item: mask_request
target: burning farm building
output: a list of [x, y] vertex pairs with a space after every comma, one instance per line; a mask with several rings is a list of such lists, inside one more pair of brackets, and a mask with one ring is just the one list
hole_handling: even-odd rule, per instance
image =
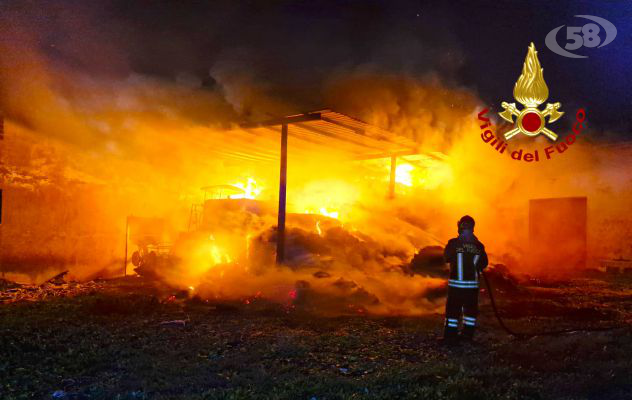
[[[524, 164], [498, 152], [482, 140], [478, 115], [484, 103], [473, 91], [446, 83], [432, 74], [422, 77], [361, 69], [329, 77], [320, 101], [333, 109], [299, 113], [300, 106], [268, 91], [240, 71], [219, 63], [209, 71], [214, 83], [210, 87], [187, 75], [171, 80], [144, 74], [90, 75], [70, 65], [55, 62], [37, 46], [32, 33], [11, 25], [0, 44], [0, 63], [1, 107], [4, 119], [1, 153], [2, 220], [0, 226], [2, 275], [11, 279], [36, 282], [67, 269], [77, 280], [140, 273], [192, 291], [201, 296], [234, 298], [259, 294], [285, 301], [298, 287], [340, 298], [357, 296], [362, 307], [378, 313], [423, 313], [437, 310], [443, 303], [436, 295], [446, 280], [422, 272], [409, 276], [409, 263], [422, 248], [441, 247], [454, 233], [456, 220], [466, 213], [476, 217], [478, 234], [487, 245], [492, 262], [508, 265], [513, 272], [542, 276], [566, 276], [584, 268], [603, 268], [604, 261], [625, 263], [631, 256], [628, 208], [631, 194], [630, 144], [604, 145], [591, 138], [589, 114], [584, 132], [577, 142], [543, 164]], [[557, 203], [560, 210], [578, 205], [576, 212], [542, 214], [544, 199], [581, 198], [578, 202]], [[568, 226], [579, 244], [568, 247], [556, 233]], [[579, 254], [572, 263], [548, 256], [557, 249]], [[546, 139], [522, 140], [512, 142], [528, 151]], [[501, 131], [509, 127], [491, 117]], [[542, 255], [533, 246], [546, 250]]]
[[[268, 288], [274, 297], [280, 290], [286, 297], [298, 281], [320, 279], [341, 292], [364, 291], [362, 275], [386, 273], [405, 282], [400, 269], [416, 248], [438, 243], [437, 239], [413, 224], [406, 223], [409, 232], [406, 243], [398, 243], [393, 231], [383, 244], [378, 238], [383, 228], [369, 225], [385, 223], [375, 220], [369, 224], [370, 214], [378, 211], [362, 204], [362, 198], [387, 202], [404, 195], [416, 180], [427, 179], [434, 185], [432, 173], [445, 174], [445, 156], [438, 152], [423, 153], [413, 141], [393, 135], [341, 114], [326, 110], [286, 118], [281, 120], [240, 126], [211, 134], [224, 136], [223, 145], [206, 148], [212, 160], [226, 164], [225, 172], [214, 176], [196, 176], [196, 189], [170, 198], [169, 187], [159, 200], [170, 199], [163, 212], [147, 212], [146, 205], [153, 193], [142, 194], [144, 186], [130, 189], [141, 205], [136, 207], [124, 203], [126, 194], [120, 186], [117, 194], [106, 182], [95, 180], [59, 181], [28, 182], [33, 198], [20, 202], [24, 207], [6, 208], [22, 194], [16, 174], [38, 177], [31, 164], [21, 165], [8, 158], [4, 160], [12, 173], [5, 176], [5, 233], [20, 229], [21, 235], [7, 235], [3, 266], [6, 274], [21, 273], [32, 279], [67, 268], [78, 276], [113, 276], [136, 272], [216, 296], [244, 296]], [[6, 148], [18, 149], [33, 138], [13, 124], [14, 139], [5, 143]], [[412, 282], [419, 295], [440, 285], [439, 281]], [[64, 240], [51, 241], [47, 233], [57, 225], [73, 226], [63, 233], [57, 230]], [[38, 231], [30, 231], [13, 221], [39, 218]], [[284, 179], [279, 178], [279, 159], [286, 154]], [[84, 204], [80, 201], [92, 192], [94, 204]], [[287, 148], [280, 147], [281, 132], [285, 132]], [[380, 302], [373, 294], [366, 294], [374, 306]], [[252, 280], [252, 284], [238, 284], [230, 279]], [[411, 176], [413, 167], [423, 171], [425, 175]], [[46, 204], [63, 204], [63, 213]], [[108, 217], [112, 204], [120, 215]], [[45, 193], [58, 190], [57, 198]], [[63, 151], [51, 145], [50, 152]], [[286, 271], [275, 268], [276, 264], [285, 266]], [[215, 184], [201, 187], [202, 182]], [[84, 219], [89, 222], [77, 228]]]
[[[484, 159], [486, 147], [471, 155], [474, 135], [463, 136], [444, 152], [425, 148], [425, 144], [333, 111], [325, 110], [276, 119], [244, 123], [222, 129], [197, 126], [186, 127], [187, 137], [173, 142], [164, 136], [157, 139], [151, 161], [130, 159], [79, 152], [71, 146], [44, 139], [26, 125], [7, 118], [3, 140], [3, 173], [2, 268], [5, 275], [37, 280], [68, 269], [77, 279], [138, 273], [188, 289], [202, 296], [237, 298], [260, 294], [282, 301], [308, 290], [378, 313], [417, 313], [439, 309], [435, 293], [442, 288], [443, 280], [421, 271], [412, 277], [406, 274], [406, 267], [417, 251], [430, 246], [442, 246], [460, 213], [470, 212], [478, 216], [480, 236], [493, 238], [489, 251], [495, 261], [511, 265], [515, 272], [557, 276], [588, 267], [602, 267], [602, 259], [627, 259], [630, 250], [620, 236], [627, 225], [612, 196], [622, 189], [611, 180], [629, 180], [629, 172], [615, 170], [616, 156], [625, 159], [628, 147], [616, 148], [578, 145], [574, 154], [561, 161], [559, 167], [575, 165], [573, 172], [547, 177], [548, 170], [538, 171], [546, 190], [520, 178], [523, 173], [508, 161]], [[547, 241], [549, 251], [564, 248], [564, 242], [555, 242], [555, 225], [572, 226], [584, 240], [577, 263], [563, 265], [563, 259], [552, 260], [529, 249], [534, 240]], [[547, 219], [537, 212], [538, 198], [560, 198], [574, 195], [584, 196], [580, 209], [567, 202], [567, 216], [555, 212]], [[600, 230], [606, 220], [623, 231]], [[577, 219], [557, 222], [556, 217]]]
[[631, 399], [632, 339], [632, 169], [630, 59], [631, 2], [507, 2], [501, 5], [477, 2], [387, 1], [175, 1], [85, 0], [79, 1], [0, 0], [0, 399], [228, 399]]

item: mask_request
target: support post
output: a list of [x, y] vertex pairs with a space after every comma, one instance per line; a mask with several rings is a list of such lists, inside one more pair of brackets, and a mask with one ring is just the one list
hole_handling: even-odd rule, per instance
[[126, 219], [126, 224], [125, 235], [126, 233], [125, 248], [124, 267], [124, 276], [126, 276], [128, 259], [128, 251], [129, 231], [129, 216], [127, 216]]
[[278, 221], [277, 234], [277, 243], [276, 260], [277, 264], [283, 264], [285, 257], [285, 230], [286, 208], [286, 197], [287, 175], [287, 152], [288, 130], [288, 124], [282, 124], [281, 147], [280, 170], [279, 193]]
[[396, 160], [397, 156], [392, 154], [391, 159], [390, 176], [389, 189], [389, 193], [388, 197], [392, 200], [395, 196], [395, 190], [396, 168]]

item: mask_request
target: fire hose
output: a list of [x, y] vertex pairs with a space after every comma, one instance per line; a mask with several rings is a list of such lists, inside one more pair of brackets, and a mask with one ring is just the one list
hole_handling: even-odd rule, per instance
[[574, 328], [555, 330], [524, 333], [517, 332], [511, 329], [505, 324], [498, 311], [492, 288], [484, 271], [480, 271], [485, 283], [490, 300], [491, 305], [496, 318], [498, 320], [499, 324], [506, 333], [519, 339], [526, 339], [538, 336], [554, 336], [568, 333], [584, 331], [585, 332], [614, 330], [615, 329], [623, 328], [623, 326], [593, 327], [588, 327]]

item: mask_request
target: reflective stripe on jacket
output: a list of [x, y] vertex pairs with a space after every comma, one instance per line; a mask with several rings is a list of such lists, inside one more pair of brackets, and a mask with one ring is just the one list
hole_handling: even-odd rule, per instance
[[478, 275], [488, 264], [488, 258], [483, 244], [471, 233], [466, 232], [458, 237], [450, 240], [447, 245], [444, 251], [444, 255], [446, 262], [450, 263], [450, 273], [448, 285], [452, 287], [463, 288], [478, 288]]

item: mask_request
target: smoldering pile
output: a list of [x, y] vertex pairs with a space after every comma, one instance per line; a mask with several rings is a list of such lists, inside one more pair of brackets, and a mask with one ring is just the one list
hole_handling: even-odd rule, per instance
[[[445, 281], [432, 277], [410, 276], [404, 266], [408, 264], [410, 256], [404, 252], [392, 249], [358, 230], [348, 229], [337, 220], [319, 215], [303, 215], [286, 230], [286, 257], [281, 266], [274, 263], [277, 233], [276, 228], [272, 226], [251, 240], [248, 266], [231, 263], [215, 266], [206, 273], [195, 288], [196, 293], [206, 298], [229, 298], [237, 296], [248, 297], [248, 292], [262, 294], [267, 298], [287, 303], [305, 310], [327, 313], [399, 313], [404, 314], [433, 312], [441, 307], [445, 290]], [[318, 226], [316, 231], [311, 227]]]

